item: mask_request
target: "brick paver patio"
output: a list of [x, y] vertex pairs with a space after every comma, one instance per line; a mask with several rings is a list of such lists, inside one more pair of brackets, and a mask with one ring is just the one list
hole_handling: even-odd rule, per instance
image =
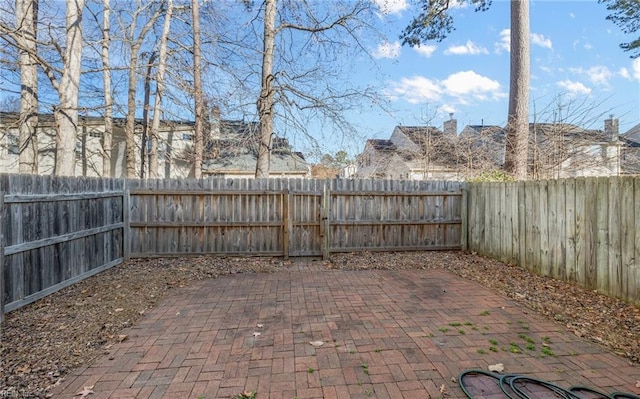
[[[259, 398], [440, 398], [460, 398], [465, 396], [454, 380], [462, 370], [473, 368], [487, 369], [488, 365], [503, 362], [506, 372], [527, 374], [563, 386], [584, 385], [610, 392], [616, 391], [639, 392], [635, 385], [640, 378], [640, 367], [568, 332], [560, 325], [531, 312], [525, 308], [476, 284], [441, 270], [365, 271], [325, 270], [319, 263], [303, 262], [292, 265], [291, 270], [270, 274], [237, 274], [206, 281], [175, 291], [151, 310], [139, 324], [127, 331], [128, 339], [111, 347], [107, 353], [90, 366], [77, 370], [59, 387], [54, 398], [71, 398], [85, 386], [94, 386], [89, 398], [229, 398], [246, 391], [256, 391]], [[321, 347], [311, 346], [310, 341], [324, 341]]]

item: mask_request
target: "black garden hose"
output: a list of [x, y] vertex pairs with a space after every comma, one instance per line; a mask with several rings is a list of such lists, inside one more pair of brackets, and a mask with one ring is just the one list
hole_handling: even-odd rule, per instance
[[[513, 374], [500, 374], [479, 369], [471, 369], [463, 371], [457, 379], [462, 390], [468, 398], [473, 399], [474, 390], [480, 390], [479, 395], [486, 396], [487, 393], [494, 395], [502, 393], [506, 399], [524, 399], [549, 398], [548, 394], [552, 393], [555, 398], [564, 399], [640, 399], [640, 396], [631, 393], [621, 392], [616, 392], [609, 395], [588, 387], [575, 386], [568, 389], [563, 388], [550, 382], [523, 375]], [[473, 378], [478, 378], [479, 384], [473, 385], [468, 385], [469, 380]], [[524, 389], [527, 387], [534, 387], [538, 389], [542, 388], [542, 392], [533, 392], [529, 389]], [[529, 396], [534, 393], [538, 394], [548, 393], [542, 396]], [[488, 384], [485, 381], [493, 381]]]

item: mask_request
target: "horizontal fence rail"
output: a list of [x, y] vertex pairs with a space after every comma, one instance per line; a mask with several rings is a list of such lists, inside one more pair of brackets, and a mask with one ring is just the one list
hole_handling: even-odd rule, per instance
[[516, 264], [535, 273], [574, 283], [640, 305], [640, 177], [591, 178], [507, 183], [468, 183], [468, 244], [470, 249], [505, 262]]

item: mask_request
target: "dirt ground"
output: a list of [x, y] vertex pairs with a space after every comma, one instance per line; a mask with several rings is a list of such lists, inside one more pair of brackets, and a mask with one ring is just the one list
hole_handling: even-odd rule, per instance
[[[234, 273], [271, 273], [287, 269], [293, 262], [269, 258], [224, 258], [202, 257], [132, 260], [64, 289], [30, 305], [8, 314], [0, 332], [0, 397], [51, 398], [50, 390], [62, 381], [71, 370], [90, 363], [97, 357], [106, 352], [117, 341], [127, 339], [124, 330], [133, 325], [163, 297], [175, 289], [189, 285], [197, 281]], [[422, 269], [441, 268], [467, 279], [477, 282], [528, 307], [564, 325], [575, 334], [603, 345], [632, 362], [640, 363], [640, 309], [617, 300], [561, 282], [531, 274], [519, 268], [468, 253], [455, 252], [366, 253], [332, 255], [331, 262], [318, 262], [319, 267], [330, 269], [357, 270], [376, 269]]]

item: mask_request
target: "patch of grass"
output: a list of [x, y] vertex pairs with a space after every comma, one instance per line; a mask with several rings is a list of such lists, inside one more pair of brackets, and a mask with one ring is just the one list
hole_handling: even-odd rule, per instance
[[471, 326], [474, 324], [468, 321], [463, 324], [466, 326]]
[[338, 348], [342, 345], [338, 344], [335, 344], [334, 347], [336, 348]]
[[529, 343], [526, 345], [526, 349], [531, 351], [535, 351], [536, 349], [536, 347], [534, 343]]
[[482, 312], [481, 311], [480, 316], [487, 316], [491, 313], [487, 310], [486, 310]]
[[578, 353], [577, 352], [572, 350], [572, 351], [569, 352], [569, 355], [574, 356], [576, 356]]
[[489, 339], [489, 343], [493, 345], [498, 345], [498, 341], [494, 339]]
[[478, 327], [474, 326], [472, 328], [473, 331], [478, 331], [479, 330]]
[[446, 327], [440, 327], [442, 328], [437, 329], [441, 332], [445, 333], [449, 331], [450, 330]]
[[465, 330], [461, 329], [459, 329], [458, 332], [459, 334], [464, 335], [466, 334]]
[[548, 347], [543, 347], [541, 351], [542, 351], [543, 355], [550, 356], [555, 356], [554, 352]]
[[374, 350], [374, 352], [379, 353], [381, 352], [381, 349], [377, 348]]
[[528, 343], [531, 344], [535, 343], [535, 340], [532, 338], [523, 333], [521, 333], [520, 332], [519, 337]]
[[362, 363], [361, 366], [365, 375], [368, 375], [369, 374], [368, 365], [367, 363]]
[[356, 351], [352, 349], [352, 350], [349, 351], [350, 354], [355, 354], [356, 352]]
[[486, 354], [487, 352], [483, 349], [479, 349], [478, 348], [477, 353], [482, 354]]
[[257, 394], [257, 392], [256, 391], [252, 391], [250, 392], [244, 392], [240, 394], [234, 396], [233, 399], [255, 399]]
[[547, 336], [543, 336], [542, 339], [543, 342], [547, 344], [551, 343], [550, 337]]
[[509, 352], [514, 353], [520, 353], [522, 352], [520, 347], [515, 343], [510, 343]]
[[484, 326], [483, 329], [485, 330], [489, 330], [489, 327], [488, 326]]
[[373, 392], [371, 389], [367, 389], [364, 391], [365, 395], [370, 396], [374, 393]]
[[310, 374], [314, 373], [315, 370], [313, 369], [315, 368], [309, 367], [307, 370], [308, 373]]
[[498, 352], [498, 349], [494, 346], [490, 346], [489, 349], [490, 351], [494, 352]]
[[458, 322], [453, 322], [448, 324], [450, 325], [448, 326], [457, 327], [462, 325], [462, 324]]

